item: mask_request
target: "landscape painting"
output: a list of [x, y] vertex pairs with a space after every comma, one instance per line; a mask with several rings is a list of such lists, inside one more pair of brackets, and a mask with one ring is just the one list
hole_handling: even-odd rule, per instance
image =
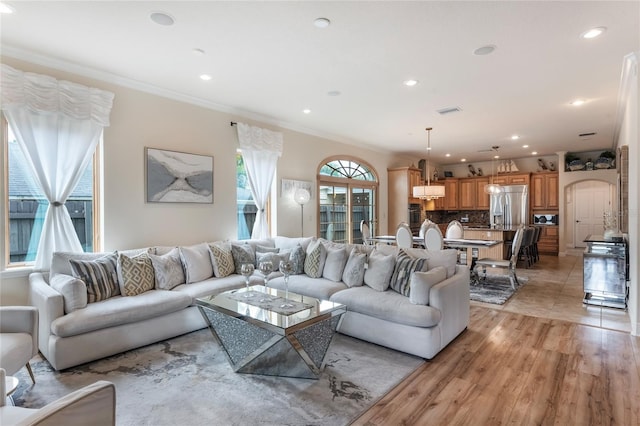
[[146, 202], [163, 203], [213, 203], [213, 157], [209, 156], [150, 148], [145, 148], [146, 168]]

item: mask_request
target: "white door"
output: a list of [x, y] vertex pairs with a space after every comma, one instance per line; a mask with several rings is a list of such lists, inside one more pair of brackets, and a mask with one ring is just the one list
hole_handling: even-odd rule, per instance
[[574, 184], [574, 216], [575, 220], [574, 227], [574, 247], [586, 247], [584, 240], [589, 234], [602, 235], [604, 232], [603, 216], [606, 211], [611, 210], [611, 184], [599, 181], [585, 181]]

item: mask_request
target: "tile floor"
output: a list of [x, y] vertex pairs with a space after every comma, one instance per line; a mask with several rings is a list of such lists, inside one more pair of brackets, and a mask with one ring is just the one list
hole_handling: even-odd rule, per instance
[[503, 305], [495, 305], [472, 301], [471, 304], [532, 316], [563, 320], [615, 330], [630, 332], [631, 328], [627, 312], [621, 309], [582, 304], [583, 294], [582, 254], [581, 250], [571, 250], [567, 256], [541, 256], [541, 260], [528, 269], [521, 266], [517, 268], [517, 276], [522, 277], [527, 277], [528, 281]]

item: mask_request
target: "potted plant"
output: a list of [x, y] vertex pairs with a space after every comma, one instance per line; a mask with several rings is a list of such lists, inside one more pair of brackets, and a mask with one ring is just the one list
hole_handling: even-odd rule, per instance
[[581, 161], [579, 156], [575, 154], [567, 152], [565, 155], [566, 170], [570, 171], [579, 170], [583, 168], [584, 166]]
[[604, 151], [600, 154], [600, 157], [596, 160], [595, 164], [595, 168], [600, 169], [606, 169], [614, 167], [615, 160], [616, 156], [614, 152], [608, 150]]

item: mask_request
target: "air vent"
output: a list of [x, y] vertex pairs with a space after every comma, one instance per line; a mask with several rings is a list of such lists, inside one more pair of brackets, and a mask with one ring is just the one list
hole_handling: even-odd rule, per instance
[[589, 132], [587, 133], [583, 133], [579, 134], [579, 137], [588, 137], [596, 135], [596, 132]]
[[462, 111], [461, 108], [457, 107], [449, 107], [451, 108], [446, 108], [438, 110], [437, 111], [438, 113], [442, 115], [459, 112]]

